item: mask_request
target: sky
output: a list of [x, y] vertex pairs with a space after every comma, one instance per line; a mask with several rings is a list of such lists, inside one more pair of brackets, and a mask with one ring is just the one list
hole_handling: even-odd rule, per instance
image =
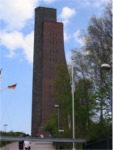
[[[83, 39], [81, 36], [81, 32], [83, 29], [86, 33], [91, 17], [95, 15], [95, 16], [99, 17], [102, 13], [103, 9], [110, 0], [0, 0], [0, 68], [1, 72], [0, 77], [0, 130], [5, 131], [18, 131], [27, 133], [31, 135], [31, 122], [32, 100], [32, 88], [33, 66], [33, 61], [34, 27], [34, 22], [35, 8], [40, 6], [44, 7], [55, 8], [57, 11], [57, 22], [63, 22], [64, 26], [64, 46], [67, 63], [70, 62], [71, 54], [71, 50], [75, 48], [81, 48], [84, 44]], [[16, 83], [17, 84], [16, 89], [8, 89], [7, 87]]]

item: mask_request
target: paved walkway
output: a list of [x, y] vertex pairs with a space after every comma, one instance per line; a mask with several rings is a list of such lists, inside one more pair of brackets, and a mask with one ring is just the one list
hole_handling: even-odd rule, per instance
[[[50, 142], [41, 142], [43, 143], [39, 142], [32, 142], [31, 145], [31, 150], [55, 150], [55, 148], [54, 148], [52, 143]], [[18, 142], [13, 142], [15, 143], [8, 144], [7, 146], [0, 148], [0, 150], [19, 150], [18, 147]]]

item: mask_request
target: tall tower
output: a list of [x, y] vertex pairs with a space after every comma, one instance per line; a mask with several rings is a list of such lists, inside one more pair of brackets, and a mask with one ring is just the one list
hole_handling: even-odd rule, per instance
[[48, 120], [53, 110], [55, 93], [55, 87], [53, 86], [53, 82], [55, 75], [56, 68], [55, 70], [55, 68], [57, 64], [62, 63], [66, 66], [66, 63], [64, 51], [63, 28], [63, 24], [59, 22], [56, 21], [56, 9], [50, 8], [39, 7], [35, 9], [35, 24], [34, 45], [34, 54], [33, 75], [33, 84], [32, 105], [32, 127], [31, 132], [32, 136], [36, 136], [39, 132], [43, 131], [44, 126]]

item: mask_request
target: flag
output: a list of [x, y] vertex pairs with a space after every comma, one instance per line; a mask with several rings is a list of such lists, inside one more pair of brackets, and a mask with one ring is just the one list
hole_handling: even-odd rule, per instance
[[8, 86], [9, 89], [15, 89], [17, 84], [12, 85]]

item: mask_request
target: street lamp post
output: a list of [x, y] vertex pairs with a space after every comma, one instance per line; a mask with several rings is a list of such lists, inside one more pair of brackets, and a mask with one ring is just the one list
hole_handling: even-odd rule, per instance
[[54, 107], [57, 108], [58, 112], [57, 116], [58, 114], [58, 125], [57, 123], [58, 129], [57, 135], [59, 138], [59, 105], [55, 104]]
[[[110, 83], [110, 78], [111, 66], [108, 64], [105, 63], [101, 65], [101, 68], [104, 70], [109, 71], [109, 81]], [[109, 85], [109, 87], [110, 97], [112, 94], [111, 89]], [[110, 106], [111, 104], [111, 115], [112, 113], [112, 99], [111, 102]]]
[[[59, 137], [59, 105], [57, 104], [55, 104], [54, 107], [57, 108], [58, 112], [57, 113], [58, 117], [58, 121], [57, 124], [58, 122], [57, 127], [58, 125], [57, 137]], [[57, 147], [59, 150], [59, 143], [57, 143]]]
[[[72, 118], [73, 126], [72, 124], [73, 130], [73, 139], [75, 139], [75, 115], [74, 102], [74, 95], [75, 89], [74, 80], [74, 76], [73, 63], [73, 58], [72, 61]], [[71, 150], [75, 150], [75, 142], [73, 142], [73, 149]]]
[[6, 133], [6, 127], [9, 125], [5, 124], [4, 123], [5, 131]]

